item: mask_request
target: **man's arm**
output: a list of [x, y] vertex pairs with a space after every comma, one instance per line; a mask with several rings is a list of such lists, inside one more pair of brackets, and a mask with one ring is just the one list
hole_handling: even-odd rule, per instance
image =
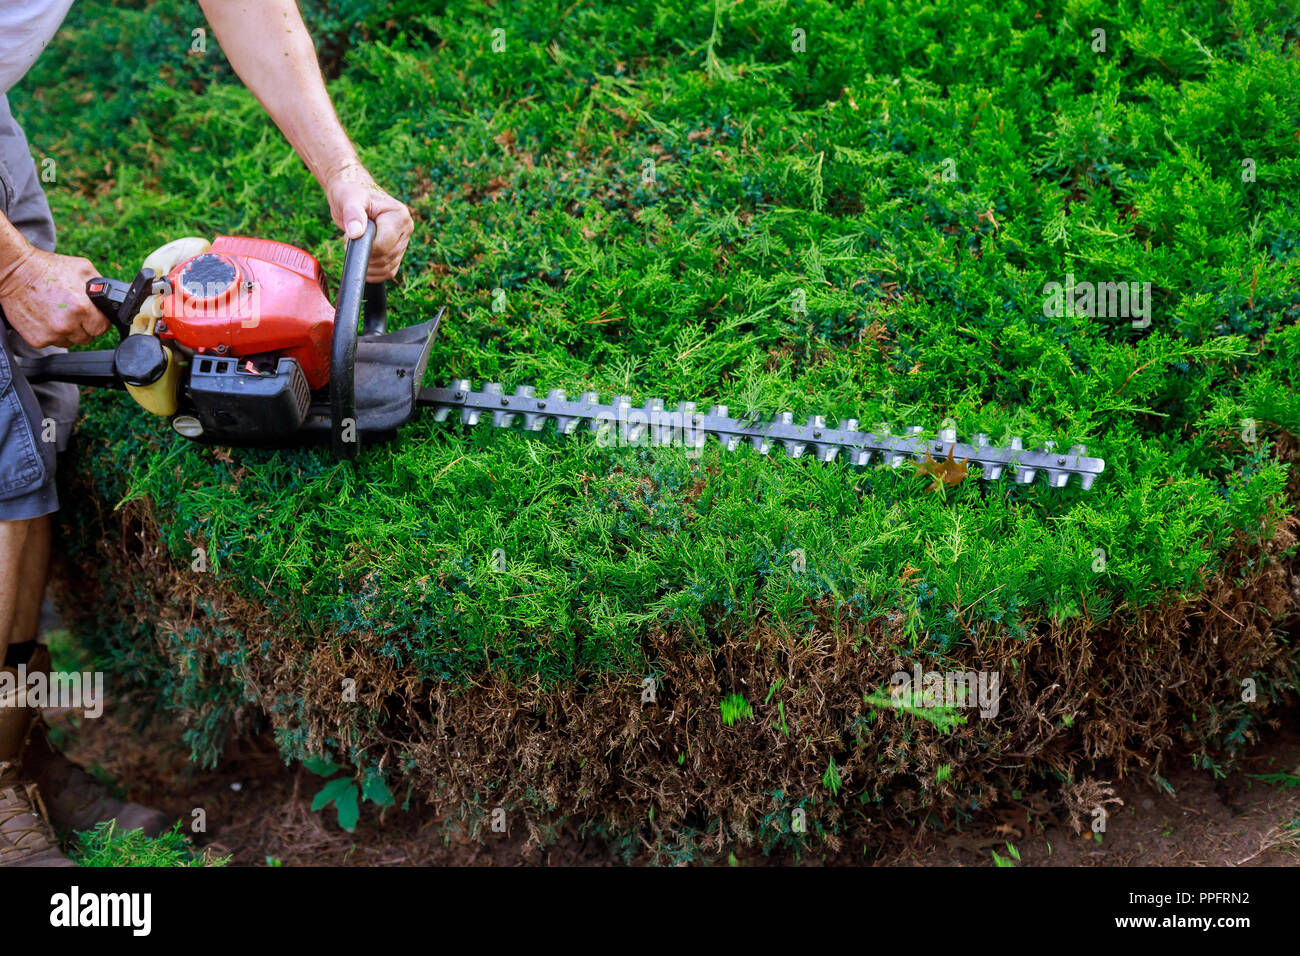
[[267, 112], [325, 190], [334, 222], [352, 239], [363, 233], [366, 217], [376, 220], [376, 237], [367, 279], [374, 282], [393, 277], [399, 266], [413, 228], [410, 212], [404, 205], [378, 188], [365, 170], [340, 123], [326, 91], [312, 43], [294, 0], [200, 0], [201, 6], [232, 67]]
[[86, 283], [98, 275], [90, 261], [80, 257], [57, 255], [33, 247], [7, 219], [0, 213], [0, 303], [7, 321], [22, 338], [34, 346], [85, 344], [107, 331], [108, 321], [86, 296]]

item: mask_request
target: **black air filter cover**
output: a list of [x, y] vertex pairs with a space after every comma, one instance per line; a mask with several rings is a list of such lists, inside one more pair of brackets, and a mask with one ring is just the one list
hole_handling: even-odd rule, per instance
[[195, 356], [189, 382], [189, 394], [204, 429], [204, 439], [217, 442], [227, 438], [232, 444], [256, 444], [288, 439], [300, 430], [310, 402], [310, 392], [304, 374], [295, 359], [279, 358], [274, 372], [252, 372], [243, 367], [244, 359]]

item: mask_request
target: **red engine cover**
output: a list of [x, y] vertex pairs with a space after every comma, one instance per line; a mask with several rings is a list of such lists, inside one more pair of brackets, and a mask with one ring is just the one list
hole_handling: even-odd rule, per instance
[[334, 309], [326, 295], [322, 267], [312, 255], [291, 245], [263, 239], [219, 236], [207, 252], [181, 262], [167, 275], [173, 292], [164, 299], [159, 338], [175, 341], [201, 354], [244, 357], [270, 353], [297, 359], [312, 390], [328, 384]]

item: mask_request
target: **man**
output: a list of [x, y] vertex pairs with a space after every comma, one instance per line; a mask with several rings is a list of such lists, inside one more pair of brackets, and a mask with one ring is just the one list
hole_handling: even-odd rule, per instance
[[[13, 356], [87, 343], [107, 331], [107, 321], [85, 295], [86, 282], [99, 273], [86, 258], [54, 254], [54, 226], [25, 137], [10, 113], [5, 95], [28, 69], [59, 27], [73, 0], [27, 0], [0, 5], [0, 306], [8, 326], [0, 336], [0, 662], [15, 684], [18, 667], [49, 669], [49, 653], [35, 642], [50, 552], [50, 515], [58, 506], [54, 482], [55, 448], [41, 438], [54, 434], [58, 451], [65, 446], [78, 406], [77, 388], [64, 384], [30, 385], [17, 370]], [[350, 239], [362, 234], [368, 217], [377, 223], [368, 279], [377, 282], [395, 276], [414, 225], [407, 207], [374, 185], [341, 126], [326, 92], [312, 45], [294, 0], [200, 0], [200, 5], [233, 68], [269, 114], [323, 188], [334, 221]], [[115, 819], [120, 827], [159, 831], [167, 822], [156, 812], [108, 798], [90, 777], [51, 748], [35, 713], [11, 696], [0, 700], [0, 864], [72, 866], [59, 850], [44, 814], [57, 829], [85, 829], [102, 820]]]

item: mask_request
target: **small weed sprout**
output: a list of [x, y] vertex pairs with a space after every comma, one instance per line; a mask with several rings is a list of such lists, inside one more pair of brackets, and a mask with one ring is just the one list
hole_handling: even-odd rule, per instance
[[722, 699], [720, 706], [722, 720], [725, 726], [734, 726], [742, 720], [752, 719], [753, 715], [752, 707], [743, 695], [735, 692]]

